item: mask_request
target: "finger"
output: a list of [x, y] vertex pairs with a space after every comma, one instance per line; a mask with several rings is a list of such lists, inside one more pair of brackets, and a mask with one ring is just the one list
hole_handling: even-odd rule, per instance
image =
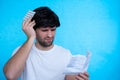
[[77, 79], [75, 80], [84, 80], [84, 79], [78, 76], [74, 77]]
[[89, 76], [88, 72], [84, 72], [84, 75], [88, 77], [89, 77]]
[[88, 80], [88, 75], [87, 77], [84, 73], [80, 73], [80, 74], [77, 75], [85, 80]]
[[27, 14], [24, 18], [24, 21], [28, 21], [29, 19], [33, 17], [34, 16], [28, 15]]
[[22, 27], [23, 31], [26, 27], [25, 23], [26, 24], [25, 20], [24, 22], [23, 20]]
[[31, 21], [33, 22], [30, 22], [28, 26], [33, 28], [36, 23], [34, 22], [36, 21]]
[[23, 21], [22, 26], [23, 27], [25, 27], [26, 21]]
[[31, 28], [32, 28], [32, 30], [35, 25], [35, 23], [32, 24], [28, 27]]
[[24, 26], [26, 26], [27, 28], [27, 26], [31, 21], [32, 17], [30, 17], [27, 21], [26, 19]]

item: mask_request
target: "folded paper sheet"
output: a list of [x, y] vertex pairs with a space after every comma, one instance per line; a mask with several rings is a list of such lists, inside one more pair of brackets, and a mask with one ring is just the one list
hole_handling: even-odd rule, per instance
[[74, 74], [83, 73], [85, 70], [86, 72], [89, 64], [89, 62], [91, 55], [89, 52], [86, 56], [82, 55], [73, 55], [69, 64], [66, 69], [65, 68], [64, 74]]

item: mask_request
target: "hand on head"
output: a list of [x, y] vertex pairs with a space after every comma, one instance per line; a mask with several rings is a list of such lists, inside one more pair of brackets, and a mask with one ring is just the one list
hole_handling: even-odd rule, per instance
[[34, 20], [32, 21], [31, 22], [32, 17], [30, 17], [30, 18], [24, 21], [23, 20], [22, 28], [25, 33], [29, 39], [31, 37], [35, 38], [36, 36], [36, 34], [34, 28], [33, 28], [35, 25], [36, 24]]

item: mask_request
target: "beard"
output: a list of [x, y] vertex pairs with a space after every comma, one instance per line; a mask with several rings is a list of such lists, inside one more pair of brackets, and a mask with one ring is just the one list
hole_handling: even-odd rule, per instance
[[41, 45], [43, 47], [49, 47], [53, 44], [54, 38], [54, 37], [51, 38], [47, 37], [43, 39], [40, 39], [42, 38], [37, 39], [40, 46]]

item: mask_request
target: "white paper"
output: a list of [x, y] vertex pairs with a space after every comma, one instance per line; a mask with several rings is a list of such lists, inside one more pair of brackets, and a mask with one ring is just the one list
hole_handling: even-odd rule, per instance
[[86, 56], [82, 55], [73, 55], [69, 64], [66, 69], [65, 68], [64, 74], [73, 74], [84, 73], [82, 72], [87, 71], [90, 59], [91, 55], [89, 52]]

